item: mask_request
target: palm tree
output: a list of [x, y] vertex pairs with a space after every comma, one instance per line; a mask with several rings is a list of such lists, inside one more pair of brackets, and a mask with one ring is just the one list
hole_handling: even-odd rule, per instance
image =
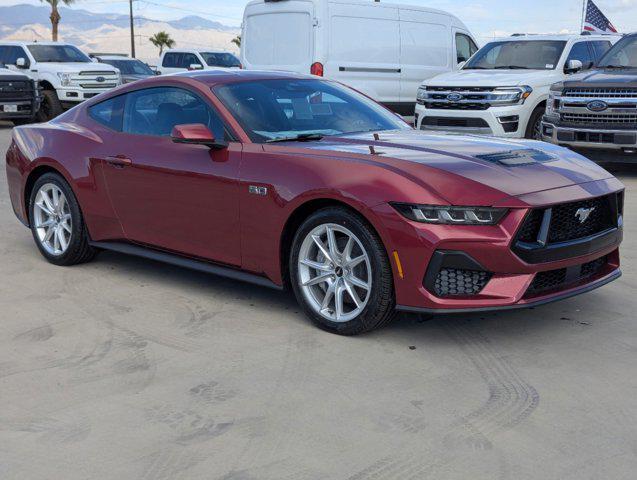
[[75, 2], [75, 0], [40, 0], [41, 2], [45, 2], [51, 5], [51, 12], [50, 17], [52, 28], [52, 40], [57, 42], [58, 38], [58, 27], [61, 17], [58, 8], [59, 4], [69, 5]]
[[234, 43], [239, 49], [241, 46], [241, 36], [239, 35], [237, 36], [231, 40], [231, 43]]
[[175, 46], [175, 42], [166, 31], [161, 31], [150, 37], [149, 41], [155, 46], [159, 48], [160, 52], [160, 56], [162, 55], [164, 47], [171, 48]]

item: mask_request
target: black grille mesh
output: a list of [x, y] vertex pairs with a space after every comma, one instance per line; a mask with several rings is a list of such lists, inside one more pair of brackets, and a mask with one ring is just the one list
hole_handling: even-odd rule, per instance
[[529, 242], [529, 243], [537, 241], [544, 213], [544, 210], [532, 210], [527, 216], [518, 234], [518, 239], [523, 242]]
[[[607, 196], [576, 202], [557, 205], [552, 208], [552, 215], [548, 239], [549, 243], [557, 243], [587, 237], [603, 231], [614, 226], [610, 201], [612, 197]], [[588, 217], [583, 223], [576, 213], [581, 209], [592, 209], [593, 209]]]
[[448, 268], [442, 268], [438, 274], [435, 281], [435, 294], [440, 297], [476, 295], [483, 289], [491, 277], [489, 272]]
[[608, 258], [605, 256], [595, 260], [578, 266], [579, 270], [578, 274], [567, 280], [567, 269], [565, 268], [537, 273], [527, 292], [527, 296], [558, 289], [566, 288], [570, 285], [594, 276], [608, 263]]

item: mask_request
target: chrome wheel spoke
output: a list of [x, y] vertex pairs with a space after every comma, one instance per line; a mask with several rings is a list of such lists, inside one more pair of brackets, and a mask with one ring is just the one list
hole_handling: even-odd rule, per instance
[[54, 215], [53, 211], [51, 211], [45, 203], [36, 203], [35, 206], [37, 207], [48, 216], [52, 216]]
[[72, 218], [68, 201], [63, 191], [56, 185], [52, 183], [44, 184], [38, 191], [34, 203], [33, 216], [34, 228], [41, 246], [45, 250], [50, 254], [55, 256], [64, 254], [68, 248], [72, 238], [73, 233], [72, 228]]
[[46, 242], [50, 241], [55, 232], [55, 228], [52, 226], [47, 229], [43, 239], [43, 240], [41, 241]]
[[312, 309], [318, 314], [332, 322], [345, 322], [355, 319], [365, 308], [370, 298], [372, 273], [370, 259], [363, 245], [353, 232], [341, 225], [331, 223], [318, 226], [308, 233], [300, 247], [298, 263], [298, 284], [303, 295]]

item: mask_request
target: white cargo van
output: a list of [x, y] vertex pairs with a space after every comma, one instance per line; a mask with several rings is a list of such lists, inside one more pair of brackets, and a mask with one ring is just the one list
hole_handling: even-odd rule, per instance
[[418, 87], [426, 79], [442, 73], [457, 70], [459, 63], [467, 60], [477, 49], [476, 42], [464, 24], [454, 16], [443, 11], [421, 7], [373, 2], [337, 0], [253, 0], [245, 7], [242, 27], [241, 62], [245, 69], [281, 70], [315, 74], [339, 81], [363, 92], [397, 112], [406, 115], [413, 115]]

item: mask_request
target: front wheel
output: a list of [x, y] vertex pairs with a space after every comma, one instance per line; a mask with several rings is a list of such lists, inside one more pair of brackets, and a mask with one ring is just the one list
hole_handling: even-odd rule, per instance
[[290, 279], [297, 299], [308, 316], [320, 327], [331, 332], [346, 335], [354, 335], [379, 328], [389, 322], [394, 316], [394, 297], [391, 267], [381, 241], [371, 227], [357, 215], [343, 208], [326, 208], [315, 213], [302, 224], [295, 236], [290, 257]]
[[55, 90], [45, 90], [42, 94], [42, 103], [36, 117], [39, 122], [46, 122], [53, 119], [62, 113], [63, 113], [63, 107]]
[[542, 141], [542, 129], [541, 125], [543, 116], [546, 108], [541, 107], [537, 107], [532, 113], [529, 121], [525, 135], [525, 138], [530, 139]]

